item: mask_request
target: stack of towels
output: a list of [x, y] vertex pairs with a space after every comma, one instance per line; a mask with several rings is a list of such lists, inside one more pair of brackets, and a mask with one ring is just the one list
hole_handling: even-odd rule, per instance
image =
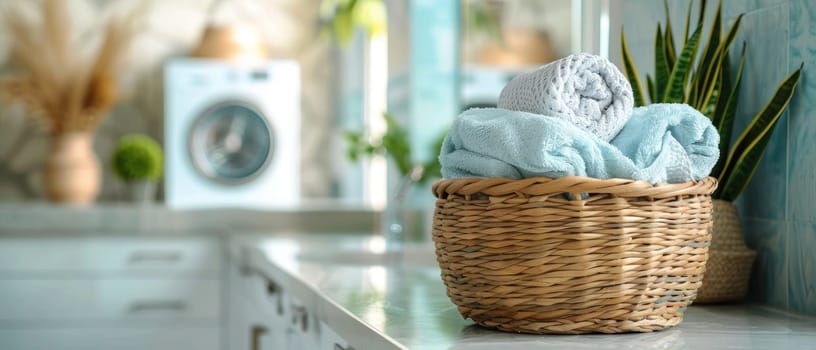
[[699, 180], [708, 175], [719, 157], [719, 135], [707, 117], [686, 104], [654, 104], [633, 109], [633, 95], [631, 87], [624, 75], [610, 62], [602, 57], [586, 54], [576, 54], [543, 66], [534, 71], [518, 75], [502, 91], [497, 108], [471, 109], [464, 112], [457, 118], [444, 142], [439, 158], [444, 178], [493, 177], [516, 179], [540, 176], [553, 178], [572, 175], [603, 179], [618, 178], [648, 181], [653, 184], [685, 182], [691, 180]]

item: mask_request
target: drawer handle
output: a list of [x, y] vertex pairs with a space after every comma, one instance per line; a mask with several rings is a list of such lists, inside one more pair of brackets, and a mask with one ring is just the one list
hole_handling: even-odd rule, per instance
[[137, 312], [160, 311], [167, 311], [182, 312], [187, 308], [187, 304], [185, 302], [178, 300], [154, 300], [152, 301], [136, 301], [132, 303], [129, 308], [129, 312]]
[[130, 264], [131, 263], [159, 262], [166, 263], [175, 263], [181, 260], [182, 256], [181, 252], [175, 251], [136, 251], [131, 254], [128, 260]]
[[268, 329], [265, 327], [256, 325], [251, 328], [251, 339], [250, 350], [261, 350], [261, 338], [264, 334], [268, 333]]
[[267, 279], [266, 292], [271, 297], [275, 297], [276, 301], [277, 301], [276, 306], [277, 311], [278, 315], [283, 315], [284, 311], [283, 303], [282, 290], [278, 284], [273, 281]]
[[293, 310], [292, 319], [292, 324], [296, 326], [299, 322], [301, 329], [304, 333], [308, 331], [308, 313], [307, 309], [303, 306], [295, 305], [291, 305], [291, 309]]
[[356, 349], [352, 346], [343, 347], [341, 344], [335, 342], [334, 345], [334, 350], [354, 350]]

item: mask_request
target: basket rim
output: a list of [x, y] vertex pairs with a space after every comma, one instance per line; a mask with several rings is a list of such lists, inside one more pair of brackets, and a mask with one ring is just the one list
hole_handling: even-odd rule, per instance
[[436, 198], [443, 199], [451, 195], [459, 195], [468, 198], [473, 195], [480, 194], [491, 196], [507, 196], [512, 195], [528, 197], [556, 195], [564, 193], [578, 193], [609, 194], [622, 197], [670, 198], [689, 195], [711, 195], [717, 187], [717, 180], [713, 177], [709, 176], [697, 181], [690, 181], [679, 183], [654, 185], [646, 181], [616, 178], [602, 179], [578, 176], [565, 176], [560, 178], [535, 177], [520, 179], [496, 178], [463, 178], [438, 180], [432, 186], [432, 190]]

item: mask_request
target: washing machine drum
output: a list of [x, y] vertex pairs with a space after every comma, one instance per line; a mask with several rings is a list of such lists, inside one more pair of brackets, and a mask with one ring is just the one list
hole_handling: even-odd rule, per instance
[[193, 166], [202, 176], [213, 182], [226, 185], [237, 185], [250, 182], [264, 172], [274, 156], [275, 146], [275, 132], [267, 117], [255, 106], [245, 101], [224, 101], [207, 108], [194, 120], [190, 129], [188, 148]]

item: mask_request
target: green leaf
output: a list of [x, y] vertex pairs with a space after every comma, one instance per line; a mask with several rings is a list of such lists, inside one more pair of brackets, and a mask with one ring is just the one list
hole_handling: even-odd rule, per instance
[[734, 84], [726, 100], [722, 113], [716, 114], [713, 123], [717, 129], [720, 136], [720, 156], [716, 164], [711, 173], [717, 175], [719, 180], [722, 180], [722, 170], [726, 161], [732, 134], [737, 102], [739, 97], [739, 92], [745, 59], [745, 45], [743, 45], [736, 77]]
[[703, 73], [703, 83], [700, 90], [707, 93], [701, 95], [702, 99], [696, 102], [700, 106], [706, 106], [709, 93], [708, 92], [719, 79], [719, 72], [722, 67], [722, 60], [726, 58], [732, 44], [739, 30], [739, 26], [744, 15], [740, 14], [731, 25], [725, 38], [720, 44], [711, 62], [708, 70]]
[[700, 37], [702, 26], [698, 26], [683, 49], [672, 71], [667, 84], [667, 88], [664, 94], [663, 101], [668, 103], [675, 102], [680, 102], [684, 100], [685, 90], [686, 83], [693, 59], [697, 49]]
[[[668, 65], [664, 40], [660, 24], [658, 24], [655, 35], [655, 43], [654, 47], [655, 55], [655, 82], [656, 96], [663, 96], [665, 92], [669, 77], [670, 71]], [[652, 98], [652, 103], [660, 102]]]
[[712, 86], [710, 95], [704, 102], [701, 109], [698, 109], [701, 113], [708, 117], [711, 120], [713, 120], [717, 105], [722, 92], [720, 87], [721, 81], [720, 77], [721, 73], [721, 69], [718, 69], [718, 72], [714, 86]]
[[691, 16], [691, 10], [693, 2], [694, 1], [690, 1], [689, 4], [686, 17], [684, 29], [683, 36], [682, 46], [685, 47], [688, 37], [690, 20]]
[[386, 152], [391, 155], [401, 175], [406, 176], [411, 170], [412, 166], [411, 159], [410, 140], [407, 132], [391, 114], [385, 113], [383, 115], [386, 121], [387, 127], [386, 133], [382, 139], [382, 144]]
[[777, 122], [787, 107], [794, 93], [800, 77], [803, 65], [784, 80], [777, 89], [773, 97], [753, 119], [747, 128], [740, 136], [734, 145], [727, 159], [720, 179], [724, 181], [720, 198], [734, 200], [746, 187], [755, 171], [770, 136]]
[[656, 91], [656, 88], [652, 79], [651, 80], [651, 76], [647, 74], [646, 77], [647, 84], [647, 88], [649, 95], [649, 96], [651, 103], [659, 103], [658, 95]]
[[[697, 97], [698, 92], [693, 83], [689, 87], [688, 85], [686, 94], [685, 94], [683, 102], [692, 106], [693, 108], [693, 102]], [[697, 74], [697, 70], [693, 69], [691, 73], [692, 81], [696, 78]]]
[[333, 19], [332, 24], [332, 28], [334, 35], [338, 42], [342, 45], [346, 45], [351, 41], [353, 34], [353, 26], [352, 15], [350, 11], [344, 10], [338, 10]]
[[360, 133], [352, 131], [345, 131], [344, 133], [344, 137], [348, 142], [353, 143], [358, 143], [362, 137]]
[[[423, 165], [424, 170], [421, 177], [418, 182], [421, 184], [423, 184], [430, 179], [435, 178], [441, 177], [441, 165], [439, 161], [438, 157], [433, 157]], [[447, 130], [440, 134], [432, 146], [432, 153], [430, 154], [439, 155], [440, 154], [445, 139], [447, 135]]]
[[668, 4], [668, 0], [664, 0], [664, 7], [666, 19], [666, 24], [665, 37], [664, 41], [666, 50], [665, 49], [665, 54], [668, 67], [668, 71], [672, 71], [676, 58], [675, 45]]
[[358, 153], [356, 149], [350, 148], [346, 151], [347, 158], [348, 157], [350, 161], [356, 162], [358, 159]]
[[[694, 85], [701, 91], [705, 91], [704, 85], [710, 82], [709, 78], [711, 78], [710, 71], [713, 66], [719, 67], [719, 64], [714, 63], [715, 57], [718, 51], [722, 29], [721, 2], [720, 0], [717, 7], [706, 44], [702, 52], [702, 55], [699, 62], [698, 70], [701, 75], [696, 76], [697, 80]], [[706, 96], [708, 92], [698, 94], [698, 100], [694, 103], [699, 106], [702, 97]]]
[[717, 128], [722, 117], [724, 110], [732, 89], [731, 82], [731, 74], [730, 55], [727, 51], [721, 60], [720, 77], [718, 86], [719, 96], [712, 121]]
[[628, 48], [623, 27], [621, 30], [621, 41], [624, 70], [627, 77], [633, 90], [635, 108], [636, 107], [645, 105], [643, 96], [642, 85], [640, 81], [639, 74], [632, 60], [631, 54]]
[[744, 190], [750, 182], [757, 169], [763, 155], [765, 149], [771, 137], [773, 126], [770, 132], [766, 134], [760, 139], [754, 142], [750, 150], [741, 156], [738, 162], [739, 165], [731, 174], [714, 196], [716, 198], [731, 202], [735, 200]]

